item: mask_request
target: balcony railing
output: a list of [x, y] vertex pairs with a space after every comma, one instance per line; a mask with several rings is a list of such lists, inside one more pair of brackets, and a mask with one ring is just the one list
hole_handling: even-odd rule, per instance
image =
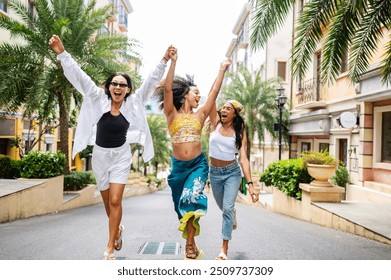
[[300, 86], [299, 87], [297, 95], [298, 101], [298, 105], [301, 107], [305, 107], [305, 105], [311, 105], [306, 107], [323, 107], [325, 103], [323, 100], [321, 92], [322, 92], [322, 88], [321, 83], [318, 79], [314, 78], [311, 79], [307, 80], [298, 85]]

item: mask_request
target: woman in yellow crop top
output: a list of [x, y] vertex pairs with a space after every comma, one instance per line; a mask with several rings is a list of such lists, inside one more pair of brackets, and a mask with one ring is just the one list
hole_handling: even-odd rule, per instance
[[197, 246], [195, 242], [195, 236], [199, 235], [200, 231], [199, 219], [207, 213], [207, 197], [202, 193], [208, 177], [208, 165], [206, 157], [201, 148], [201, 134], [203, 125], [211, 110], [217, 97], [219, 91], [226, 71], [231, 63], [230, 59], [223, 61], [220, 66], [220, 69], [208, 96], [206, 103], [193, 113], [193, 109], [198, 108], [201, 97], [198, 88], [189, 77], [185, 78], [174, 76], [177, 59], [177, 50], [173, 47], [169, 53], [171, 61], [170, 67], [166, 78], [160, 86], [156, 88], [155, 94], [162, 103], [163, 111], [166, 117], [168, 127], [172, 142], [173, 154], [171, 158], [171, 172], [168, 178], [168, 183], [172, 191], [172, 197], [175, 211], [180, 222], [179, 230], [182, 231], [182, 235], [186, 240], [185, 259], [193, 260], [199, 259], [203, 256], [203, 252]]

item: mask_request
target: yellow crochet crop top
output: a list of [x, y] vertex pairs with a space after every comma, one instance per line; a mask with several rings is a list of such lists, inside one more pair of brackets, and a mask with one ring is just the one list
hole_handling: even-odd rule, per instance
[[202, 126], [198, 119], [191, 114], [186, 114], [188, 115], [183, 115], [174, 120], [169, 127], [169, 131], [172, 143], [181, 143], [196, 142], [200, 142], [201, 140]]

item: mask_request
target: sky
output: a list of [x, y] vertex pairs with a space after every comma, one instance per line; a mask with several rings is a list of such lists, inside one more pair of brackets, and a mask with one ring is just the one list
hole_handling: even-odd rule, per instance
[[178, 57], [176, 69], [176, 74], [183, 76], [187, 74], [194, 75], [194, 80], [203, 96], [207, 96], [219, 69], [220, 63], [224, 58], [231, 41], [235, 36], [232, 32], [234, 26], [244, 5], [249, 0], [130, 0], [134, 11], [129, 15], [128, 28], [128, 35], [141, 42], [142, 47], [136, 50], [141, 54], [143, 62], [140, 72], [144, 79], [163, 56], [168, 46], [172, 44], [178, 49]]

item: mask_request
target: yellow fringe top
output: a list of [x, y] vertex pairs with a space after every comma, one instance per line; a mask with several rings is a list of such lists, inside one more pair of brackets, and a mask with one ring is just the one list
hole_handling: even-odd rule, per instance
[[186, 114], [188, 115], [183, 115], [174, 120], [169, 127], [169, 132], [171, 137], [172, 143], [178, 143], [197, 142], [201, 142], [202, 125], [197, 118], [191, 114]]

